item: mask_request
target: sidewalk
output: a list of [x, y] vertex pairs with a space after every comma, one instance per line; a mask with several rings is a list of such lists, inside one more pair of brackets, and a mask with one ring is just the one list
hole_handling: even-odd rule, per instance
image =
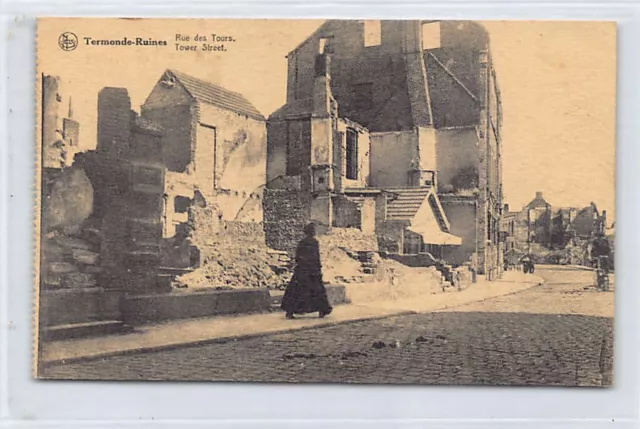
[[380, 301], [368, 303], [369, 307], [378, 309], [382, 311], [408, 311], [416, 313], [431, 312], [449, 310], [453, 308], [501, 296], [513, 294], [545, 282], [540, 276], [526, 274], [516, 271], [504, 272], [502, 278], [491, 282], [485, 280], [482, 276], [478, 277], [478, 282], [461, 291], [452, 288], [444, 292], [424, 296], [419, 299], [411, 298], [388, 301]]
[[502, 279], [492, 282], [487, 282], [482, 279], [461, 291], [450, 291], [389, 302], [372, 302], [337, 306], [331, 315], [323, 319], [310, 315], [292, 320], [285, 319], [283, 313], [278, 312], [272, 313], [217, 317], [198, 319], [181, 320], [138, 328], [134, 333], [104, 337], [49, 342], [42, 345], [40, 362], [44, 364], [61, 363], [117, 355], [174, 348], [182, 346], [231, 341], [243, 338], [373, 319], [424, 312], [444, 310], [454, 307], [518, 292], [544, 282], [540, 277], [514, 272], [507, 272]]

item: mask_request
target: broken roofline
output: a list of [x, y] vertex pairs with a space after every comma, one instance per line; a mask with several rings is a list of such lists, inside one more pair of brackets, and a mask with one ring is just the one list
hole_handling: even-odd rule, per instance
[[[359, 19], [329, 19], [331, 20], [326, 20], [313, 32], [293, 49], [286, 54], [285, 57], [287, 59], [293, 54], [300, 50], [300, 48], [322, 32], [329, 24], [339, 22], [357, 22], [361, 23], [367, 20]], [[443, 20], [396, 20], [399, 21], [406, 21], [419, 22], [420, 24], [424, 24], [445, 21]]]

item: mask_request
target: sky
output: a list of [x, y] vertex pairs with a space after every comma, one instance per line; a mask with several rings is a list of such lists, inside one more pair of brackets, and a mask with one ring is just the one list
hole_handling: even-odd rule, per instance
[[[614, 24], [589, 22], [495, 21], [482, 23], [490, 34], [492, 55], [502, 96], [503, 110], [503, 187], [506, 201], [513, 211], [526, 205], [539, 190], [553, 206], [586, 206], [592, 201], [607, 212], [611, 221], [615, 215], [615, 124], [616, 34]], [[318, 20], [291, 20], [286, 22], [269, 20], [134, 20], [48, 19], [40, 22], [38, 28], [38, 72], [61, 77], [63, 98], [72, 97], [74, 118], [81, 123], [81, 147], [88, 149], [95, 147], [97, 94], [104, 86], [127, 87], [135, 110], [141, 105], [166, 68], [174, 68], [242, 93], [266, 116], [284, 104], [286, 93], [286, 55], [323, 23]], [[223, 42], [227, 51], [199, 52], [175, 50], [176, 34], [191, 38], [181, 45], [203, 45], [192, 40], [197, 36], [232, 36], [236, 42]], [[125, 36], [167, 40], [168, 47], [110, 47], [85, 45], [85, 37], [96, 39], [121, 39]], [[62, 51], [58, 46], [58, 36], [69, 30], [80, 38], [80, 45], [74, 51]]]

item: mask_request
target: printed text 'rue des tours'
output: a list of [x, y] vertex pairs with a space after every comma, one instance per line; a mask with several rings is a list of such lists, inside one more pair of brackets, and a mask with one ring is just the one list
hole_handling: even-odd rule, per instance
[[231, 36], [221, 35], [217, 34], [203, 35], [196, 34], [195, 36], [191, 36], [183, 34], [175, 34], [175, 49], [178, 51], [195, 51], [216, 52], [227, 51], [227, 43], [233, 43], [237, 40]]

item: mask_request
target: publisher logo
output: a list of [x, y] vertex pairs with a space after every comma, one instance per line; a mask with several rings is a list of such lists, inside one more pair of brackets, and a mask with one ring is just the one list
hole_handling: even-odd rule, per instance
[[74, 33], [70, 32], [66, 32], [61, 34], [59, 38], [58, 43], [61, 49], [65, 51], [71, 51], [76, 49], [78, 45], [78, 38]]

